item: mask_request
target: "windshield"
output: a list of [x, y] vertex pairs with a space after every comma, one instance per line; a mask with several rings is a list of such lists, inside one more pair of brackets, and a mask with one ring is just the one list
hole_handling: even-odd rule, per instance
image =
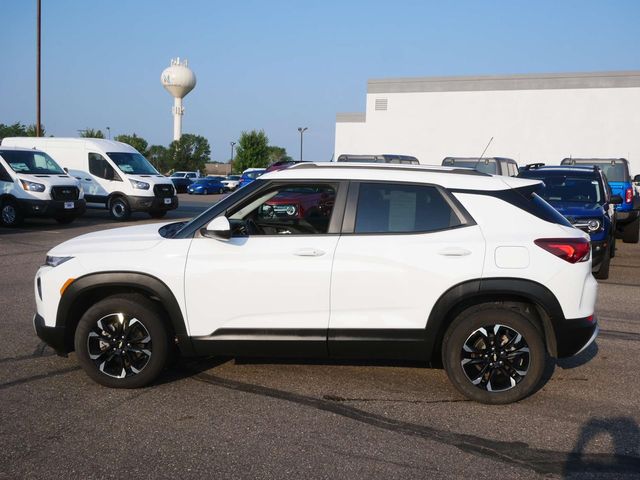
[[66, 173], [50, 156], [43, 152], [37, 151], [3, 150], [0, 154], [7, 162], [12, 170], [17, 173], [31, 174], [52, 175], [57, 174], [66, 175]]
[[176, 172], [171, 175], [171, 178], [184, 178], [186, 175], [186, 173], [184, 172]]
[[495, 160], [448, 160], [442, 163], [445, 166], [450, 166], [471, 168], [479, 172], [491, 174], [497, 174], [497, 165]]
[[137, 152], [133, 153], [127, 152], [107, 152], [107, 154], [115, 163], [122, 172], [126, 174], [159, 175], [157, 171], [146, 158]]
[[245, 178], [254, 179], [258, 178], [259, 176], [263, 174], [264, 171], [251, 171], [253, 172], [248, 172], [243, 174], [243, 175]]
[[225, 180], [225, 178], [221, 176], [210, 176], [206, 177], [208, 180], [212, 180], [219, 181]]
[[231, 175], [226, 177], [228, 178], [226, 179], [231, 180], [240, 180], [241, 177], [236, 175]]
[[625, 182], [628, 176], [627, 171], [624, 164], [620, 162], [617, 162], [613, 164], [609, 161], [604, 162], [593, 162], [588, 164], [581, 162], [576, 162], [576, 165], [595, 165], [601, 168], [605, 174], [609, 182]]
[[535, 178], [544, 182], [544, 187], [537, 192], [542, 198], [550, 202], [565, 202], [589, 204], [599, 204], [603, 203], [604, 193], [599, 182], [593, 178], [566, 175], [534, 176], [527, 175], [526, 178]]

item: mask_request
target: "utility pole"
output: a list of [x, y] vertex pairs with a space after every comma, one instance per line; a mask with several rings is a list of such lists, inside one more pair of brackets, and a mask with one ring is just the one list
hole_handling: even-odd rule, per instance
[[36, 136], [40, 137], [42, 133], [41, 130], [41, 0], [37, 0], [37, 103], [36, 110], [37, 108], [36, 129]]
[[300, 134], [300, 161], [304, 160], [303, 159], [303, 135], [306, 130], [308, 130], [308, 127], [298, 127], [298, 131]]

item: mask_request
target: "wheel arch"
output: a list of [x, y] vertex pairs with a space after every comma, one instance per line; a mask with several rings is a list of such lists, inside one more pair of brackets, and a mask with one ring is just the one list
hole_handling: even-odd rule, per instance
[[550, 355], [556, 357], [558, 353], [556, 330], [556, 325], [564, 319], [562, 309], [556, 297], [547, 287], [531, 280], [505, 277], [499, 278], [478, 279], [464, 282], [448, 289], [436, 302], [428, 318], [425, 335], [427, 355], [432, 361], [438, 361], [445, 332], [451, 323], [462, 311], [479, 304], [496, 302], [532, 305], [535, 309], [534, 313], [539, 327], [542, 331], [547, 349]]
[[167, 285], [156, 277], [139, 272], [120, 271], [116, 272], [104, 272], [88, 274], [75, 280], [68, 286], [59, 302], [56, 319], [56, 327], [64, 328], [65, 334], [64, 346], [67, 353], [73, 350], [73, 340], [78, 322], [86, 310], [95, 303], [107, 297], [121, 293], [140, 293], [159, 304], [166, 313], [168, 323], [167, 327], [171, 329], [171, 334], [175, 335], [178, 346], [183, 353], [190, 354], [193, 350], [181, 309], [173, 293]]

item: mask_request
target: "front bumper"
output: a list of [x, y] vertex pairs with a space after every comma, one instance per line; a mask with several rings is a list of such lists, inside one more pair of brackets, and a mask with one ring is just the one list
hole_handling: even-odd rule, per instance
[[[85, 199], [69, 200], [65, 201], [55, 200], [42, 200], [20, 199], [16, 199], [18, 208], [24, 217], [77, 217], [83, 215], [86, 209], [86, 203]], [[73, 202], [73, 208], [65, 208], [65, 204], [68, 204]]]
[[[172, 210], [178, 208], [179, 202], [178, 197], [175, 195], [171, 197], [132, 196], [128, 198], [130, 207], [132, 211], [159, 211]], [[164, 201], [168, 199], [170, 203]]]
[[597, 272], [605, 257], [606, 252], [609, 247], [609, 241], [592, 241], [591, 244], [592, 266], [592, 271]]
[[64, 327], [50, 326], [46, 325], [43, 317], [36, 313], [34, 316], [33, 321], [35, 331], [38, 337], [42, 340], [49, 346], [55, 350], [58, 355], [66, 356], [69, 350], [67, 347], [66, 336], [66, 332]]
[[599, 329], [595, 315], [589, 317], [576, 319], [567, 319], [560, 322], [556, 325], [555, 330], [557, 345], [557, 352], [559, 358], [575, 355], [588, 347], [597, 337]]

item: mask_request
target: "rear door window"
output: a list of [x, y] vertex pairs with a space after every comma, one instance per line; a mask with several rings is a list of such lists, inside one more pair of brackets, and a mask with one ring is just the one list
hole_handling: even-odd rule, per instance
[[462, 225], [463, 223], [451, 206], [436, 187], [424, 185], [396, 184], [389, 183], [361, 183], [359, 188], [354, 233], [415, 233], [437, 231]]

